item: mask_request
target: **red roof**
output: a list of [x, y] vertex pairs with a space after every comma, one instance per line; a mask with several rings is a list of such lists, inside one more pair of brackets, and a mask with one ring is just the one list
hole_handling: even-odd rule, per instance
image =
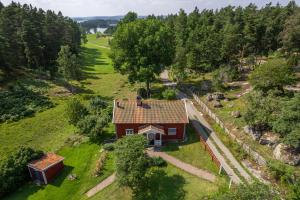
[[37, 160], [33, 161], [28, 164], [28, 167], [35, 168], [33, 169], [41, 170], [41, 171], [45, 170], [54, 165], [64, 160], [64, 158], [60, 156], [53, 153], [49, 153], [47, 154], [46, 154], [41, 158]]
[[115, 100], [113, 115], [113, 123], [118, 124], [179, 124], [177, 123], [184, 124], [188, 124], [188, 116], [186, 110], [185, 101], [179, 100], [167, 101], [169, 100], [144, 100], [141, 106], [138, 106], [136, 100]]

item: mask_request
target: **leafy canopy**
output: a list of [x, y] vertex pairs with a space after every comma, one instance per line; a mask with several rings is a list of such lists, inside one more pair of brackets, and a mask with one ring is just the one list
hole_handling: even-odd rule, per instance
[[146, 82], [148, 93], [150, 88], [150, 82], [154, 81], [156, 76], [160, 74], [164, 68], [172, 63], [174, 51], [172, 35], [168, 27], [164, 23], [157, 19], [150, 18], [148, 19], [139, 19], [132, 22], [120, 24], [117, 29], [111, 42], [111, 56], [113, 63], [115, 69], [123, 74], [128, 74], [128, 78], [131, 83], [138, 82]]

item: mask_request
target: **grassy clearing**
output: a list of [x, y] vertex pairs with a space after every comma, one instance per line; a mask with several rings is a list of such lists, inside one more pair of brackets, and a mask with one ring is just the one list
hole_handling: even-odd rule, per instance
[[[23, 200], [21, 199], [37, 200], [44, 199], [42, 200], [65, 199], [83, 199], [85, 192], [104, 179], [113, 173], [114, 167], [114, 163], [113, 156], [114, 155], [110, 154], [107, 160], [105, 165], [103, 174], [99, 177], [95, 177], [92, 175], [95, 165], [95, 163], [100, 154], [100, 146], [93, 144], [86, 143], [75, 147], [70, 147], [68, 146], [61, 149], [58, 153], [65, 157], [65, 168], [63, 172], [53, 182], [46, 186], [40, 187], [32, 183], [25, 186], [20, 189], [12, 195], [4, 199], [9, 200]], [[77, 175], [77, 180], [72, 181], [67, 179], [67, 176], [71, 173]]]
[[[29, 117], [13, 123], [6, 123], [0, 124], [0, 160], [2, 159], [17, 148], [24, 145], [47, 151], [56, 151], [64, 145], [64, 141], [74, 133], [75, 128], [69, 124], [64, 113], [65, 107], [68, 101], [73, 96], [65, 95], [60, 96], [56, 94], [65, 89], [61, 85], [61, 84], [48, 81], [43, 81], [43, 84], [34, 82], [30, 82], [26, 79], [19, 80], [19, 82], [26, 84], [26, 87], [41, 91], [45, 96], [49, 97], [56, 106], [40, 113], [36, 113], [33, 117]], [[76, 95], [80, 96], [88, 94], [95, 95], [99, 95], [108, 99], [130, 97], [134, 96], [135, 92], [135, 88], [126, 84], [127, 78], [115, 72], [111, 64], [111, 61], [108, 56], [109, 50], [88, 44], [85, 44], [82, 54], [83, 60], [82, 64], [85, 76], [85, 80], [80, 83], [74, 83], [82, 88], [82, 93]], [[107, 40], [96, 40], [100, 44], [107, 43]], [[93, 36], [89, 36], [91, 39]]]
[[[212, 195], [216, 193], [221, 187], [221, 183], [211, 183], [189, 174], [169, 164], [168, 166], [154, 172], [156, 173], [152, 176], [151, 175], [150, 181], [152, 186], [149, 190], [151, 194], [149, 199], [158, 199], [162, 200], [171, 199], [180, 199], [191, 200], [202, 199], [206, 196]], [[117, 182], [108, 187], [91, 198], [91, 200], [107, 200], [122, 199], [126, 200], [132, 199], [132, 193], [129, 189], [125, 189], [118, 187]]]
[[204, 148], [200, 142], [197, 134], [191, 126], [187, 126], [187, 136], [188, 138], [186, 142], [178, 144], [176, 143], [171, 143], [164, 147], [163, 146], [163, 151], [164, 151], [173, 156], [183, 161], [201, 169], [203, 169], [215, 174], [218, 174], [218, 169], [217, 165], [213, 162], [209, 154], [204, 149]]

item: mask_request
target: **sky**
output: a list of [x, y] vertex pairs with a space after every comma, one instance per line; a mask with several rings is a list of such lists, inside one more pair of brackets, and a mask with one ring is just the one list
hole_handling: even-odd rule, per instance
[[[184, 9], [188, 13], [190, 12], [197, 6], [200, 10], [205, 9], [215, 9], [227, 6], [228, 5], [239, 6], [237, 5], [246, 6], [251, 2], [254, 3], [259, 7], [261, 7], [267, 3], [271, 2], [275, 5], [278, 1], [282, 5], [286, 5], [290, 0], [254, 0], [250, 1], [244, 0], [13, 0], [22, 3], [32, 4], [34, 6], [45, 9], [45, 10], [50, 9], [56, 11], [56, 12], [61, 11], [65, 15], [71, 17], [96, 16], [110, 16], [123, 15], [130, 11], [136, 12], [140, 15], [147, 15], [151, 14], [160, 15], [165, 15], [178, 12], [180, 8]], [[10, 4], [11, 0], [0, 0], [4, 5]], [[300, 0], [296, 0], [296, 4], [300, 5]]]

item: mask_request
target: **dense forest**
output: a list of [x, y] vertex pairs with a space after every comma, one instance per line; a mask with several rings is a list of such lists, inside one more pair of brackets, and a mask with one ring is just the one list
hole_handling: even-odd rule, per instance
[[57, 14], [50, 10], [45, 11], [26, 4], [22, 5], [18, 3], [12, 2], [9, 6], [4, 6], [0, 1], [0, 68], [8, 75], [12, 73], [15, 68], [20, 67], [25, 67], [36, 71], [50, 74], [52, 78], [53, 78], [58, 70], [56, 62], [61, 46], [69, 46], [72, 53], [77, 55], [79, 52], [81, 41], [81, 30], [77, 23], [71, 19], [63, 16], [61, 12]]

